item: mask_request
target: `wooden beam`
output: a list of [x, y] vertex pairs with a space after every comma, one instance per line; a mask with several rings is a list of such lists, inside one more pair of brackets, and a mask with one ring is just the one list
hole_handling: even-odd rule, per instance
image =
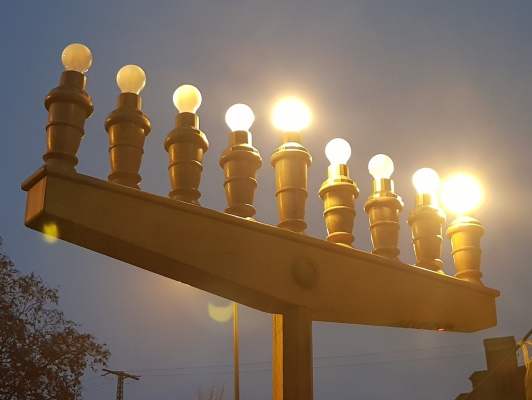
[[42, 232], [48, 223], [56, 226], [59, 238], [262, 311], [281, 314], [288, 309], [307, 309], [311, 320], [424, 329], [443, 329], [469, 333], [496, 325], [495, 298], [499, 295], [497, 291], [417, 267], [294, 233], [271, 226], [181, 202], [72, 172], [65, 172], [45, 166], [26, 181], [22, 188], [28, 192], [25, 223], [29, 227]]

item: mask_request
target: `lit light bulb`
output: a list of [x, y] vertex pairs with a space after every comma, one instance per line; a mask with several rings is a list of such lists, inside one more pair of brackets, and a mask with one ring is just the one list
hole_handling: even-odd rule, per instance
[[68, 45], [63, 51], [62, 56], [62, 61], [63, 65], [67, 71], [73, 70], [84, 74], [88, 71], [92, 63], [92, 55], [90, 49], [84, 45], [77, 43]]
[[254, 114], [251, 108], [244, 104], [235, 104], [227, 110], [225, 116], [225, 120], [227, 124], [232, 131], [248, 131], [253, 123], [255, 118]]
[[279, 101], [274, 107], [272, 114], [274, 125], [279, 129], [285, 132], [299, 132], [310, 124], [312, 116], [309, 108], [303, 101], [295, 97], [288, 97]]
[[117, 84], [120, 89], [122, 93], [133, 93], [138, 94], [142, 91], [145, 86], [146, 82], [146, 77], [145, 73], [142, 68], [136, 65], [126, 65], [118, 71], [116, 80]]
[[173, 95], [173, 101], [175, 106], [179, 112], [186, 112], [195, 113], [200, 106], [202, 101], [202, 97], [200, 92], [195, 86], [186, 84], [188, 85], [183, 85], [177, 88]]
[[351, 155], [351, 148], [348, 142], [341, 138], [335, 138], [328, 142], [325, 148], [325, 154], [331, 165], [346, 164], [349, 159]]
[[476, 179], [470, 175], [462, 173], [458, 173], [451, 176], [444, 181], [441, 188], [441, 193], [442, 199], [447, 208], [459, 215], [463, 215], [469, 213], [477, 208], [481, 204], [483, 197], [482, 188]]
[[421, 168], [414, 173], [412, 180], [414, 186], [419, 194], [426, 194], [434, 196], [436, 193], [440, 185], [440, 180], [439, 176], [436, 171], [430, 168]]
[[371, 158], [368, 164], [368, 168], [369, 172], [373, 177], [377, 181], [381, 179], [390, 179], [391, 175], [394, 170], [394, 165], [392, 159], [388, 156], [384, 154], [377, 154]]

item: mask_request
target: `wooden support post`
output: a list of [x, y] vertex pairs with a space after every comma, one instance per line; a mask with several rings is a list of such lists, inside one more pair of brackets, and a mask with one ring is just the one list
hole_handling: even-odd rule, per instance
[[291, 307], [282, 315], [274, 315], [274, 340], [273, 379], [273, 400], [313, 400], [312, 336], [312, 325], [311, 310], [299, 307]]
[[272, 335], [273, 346], [272, 347], [273, 352], [272, 359], [272, 381], [273, 385], [272, 396], [272, 400], [283, 400], [283, 323], [283, 319], [281, 314], [272, 314], [272, 324], [273, 328]]

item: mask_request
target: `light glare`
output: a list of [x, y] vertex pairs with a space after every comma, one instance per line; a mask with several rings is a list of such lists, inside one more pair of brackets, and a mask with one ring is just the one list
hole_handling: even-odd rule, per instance
[[48, 223], [44, 225], [43, 230], [43, 239], [46, 243], [51, 244], [57, 242], [59, 234], [58, 226], [54, 223]]
[[274, 107], [272, 116], [275, 127], [285, 132], [299, 132], [310, 124], [312, 118], [310, 110], [304, 102], [298, 98], [294, 97], [288, 97], [279, 101]]
[[209, 302], [208, 305], [208, 313], [211, 319], [215, 321], [220, 323], [224, 323], [230, 320], [233, 316], [233, 304], [231, 303], [226, 306], [217, 306]]
[[459, 215], [467, 214], [475, 210], [482, 202], [483, 195], [481, 186], [475, 178], [468, 174], [460, 173], [451, 176], [444, 181], [441, 188], [441, 194], [443, 202], [447, 208]]

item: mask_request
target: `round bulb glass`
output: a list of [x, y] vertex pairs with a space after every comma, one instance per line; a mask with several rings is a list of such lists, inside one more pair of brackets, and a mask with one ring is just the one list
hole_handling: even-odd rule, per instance
[[294, 97], [288, 97], [281, 100], [274, 106], [272, 114], [273, 121], [276, 128], [286, 132], [298, 132], [307, 127], [310, 123], [312, 118], [310, 110], [304, 102], [298, 98]]
[[175, 106], [179, 112], [186, 112], [195, 113], [200, 106], [202, 101], [202, 97], [200, 92], [195, 86], [186, 84], [188, 85], [183, 85], [177, 88], [173, 95], [173, 101]]
[[255, 118], [254, 114], [251, 108], [244, 104], [235, 104], [227, 110], [225, 116], [225, 120], [227, 124], [232, 131], [248, 131], [253, 123]]
[[375, 180], [384, 179], [390, 179], [391, 175], [394, 170], [394, 165], [392, 159], [388, 156], [384, 154], [377, 154], [371, 158], [368, 164], [368, 168], [369, 172]]
[[477, 208], [481, 204], [483, 197], [482, 189], [478, 181], [469, 174], [459, 173], [451, 176], [444, 181], [441, 188], [441, 196], [443, 202], [447, 208], [459, 215], [463, 215], [471, 212]]
[[90, 49], [84, 45], [77, 43], [68, 45], [63, 51], [62, 56], [62, 61], [63, 65], [67, 71], [73, 70], [84, 74], [88, 71], [92, 63], [92, 55]]
[[145, 86], [146, 82], [146, 77], [145, 73], [142, 68], [136, 65], [126, 65], [118, 71], [116, 80], [117, 84], [120, 89], [122, 93], [133, 93], [138, 94], [142, 91]]
[[439, 176], [436, 171], [430, 168], [421, 168], [415, 172], [412, 178], [413, 184], [419, 194], [424, 194], [435, 195], [440, 185], [440, 180]]
[[327, 158], [332, 165], [342, 164], [346, 164], [349, 159], [351, 155], [351, 148], [348, 142], [341, 138], [335, 138], [328, 142], [325, 148], [325, 153]]

